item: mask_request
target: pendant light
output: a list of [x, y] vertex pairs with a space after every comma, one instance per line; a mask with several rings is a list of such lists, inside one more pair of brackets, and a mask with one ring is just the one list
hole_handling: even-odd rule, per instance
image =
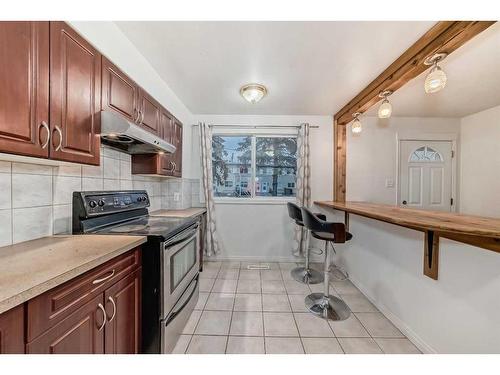
[[388, 100], [387, 97], [391, 95], [394, 92], [390, 90], [383, 90], [379, 95], [380, 98], [383, 98], [382, 104], [380, 106], [378, 110], [378, 117], [381, 119], [390, 118], [392, 113], [392, 106]]
[[351, 130], [353, 134], [358, 134], [362, 132], [362, 125], [360, 120], [359, 119], [359, 115], [361, 115], [361, 113], [357, 112], [351, 115], [355, 118], [354, 119], [351, 125]]
[[432, 56], [427, 58], [424, 62], [425, 65], [432, 66], [428, 75], [425, 80], [424, 88], [426, 93], [433, 93], [437, 92], [441, 90], [445, 87], [447, 81], [447, 77], [445, 73], [438, 64], [438, 63], [444, 59], [447, 55], [446, 53], [437, 53]]
[[240, 90], [240, 95], [247, 101], [253, 104], [258, 102], [267, 95], [267, 89], [264, 85], [253, 83], [249, 84], [247, 84], [241, 87]]

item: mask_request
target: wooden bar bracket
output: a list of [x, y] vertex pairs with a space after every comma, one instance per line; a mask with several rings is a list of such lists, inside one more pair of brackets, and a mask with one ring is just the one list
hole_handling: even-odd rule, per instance
[[439, 235], [433, 231], [425, 231], [424, 251], [423, 274], [435, 280], [438, 280], [439, 251]]

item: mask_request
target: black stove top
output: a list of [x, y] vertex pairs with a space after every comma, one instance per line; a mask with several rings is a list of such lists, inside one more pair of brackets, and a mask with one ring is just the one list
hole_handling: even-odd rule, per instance
[[91, 232], [91, 233], [110, 234], [117, 234], [140, 235], [152, 237], [158, 237], [164, 240], [169, 238], [192, 225], [196, 223], [196, 220], [189, 218], [171, 218], [147, 216], [144, 216], [114, 225], [103, 227]]
[[130, 191], [79, 192], [73, 192], [73, 234], [85, 233], [141, 235], [159, 239], [164, 241], [196, 223], [196, 218], [178, 218], [156, 217], [148, 215], [149, 199], [146, 191], [140, 190]]

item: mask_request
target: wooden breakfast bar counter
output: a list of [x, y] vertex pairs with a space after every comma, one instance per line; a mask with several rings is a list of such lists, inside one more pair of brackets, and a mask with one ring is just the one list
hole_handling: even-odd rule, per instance
[[345, 212], [346, 227], [348, 226], [349, 214], [353, 214], [425, 232], [424, 253], [424, 274], [437, 280], [438, 276], [439, 241], [439, 236], [500, 253], [500, 219], [490, 218], [446, 212], [434, 211], [426, 211], [417, 209], [403, 208], [396, 206], [363, 202], [316, 201], [315, 204], [321, 207], [330, 208]]

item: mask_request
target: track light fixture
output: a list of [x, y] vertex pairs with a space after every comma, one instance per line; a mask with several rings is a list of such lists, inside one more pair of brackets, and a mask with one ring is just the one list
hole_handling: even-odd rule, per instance
[[389, 102], [387, 98], [394, 92], [390, 90], [383, 90], [379, 95], [380, 98], [383, 98], [382, 104], [380, 106], [378, 110], [378, 117], [381, 119], [389, 118], [391, 116], [392, 112], [392, 106], [390, 102]]
[[445, 73], [438, 64], [441, 61], [447, 56], [447, 53], [437, 53], [425, 59], [424, 64], [432, 67], [430, 71], [425, 80], [424, 88], [426, 93], [433, 93], [437, 92], [441, 90], [445, 87], [447, 81], [447, 77]]
[[352, 114], [352, 115], [354, 118], [353, 122], [352, 120], [351, 129], [352, 133], [355, 134], [361, 133], [362, 129], [362, 125], [360, 119], [359, 121], [359, 116], [362, 114], [358, 112]]

